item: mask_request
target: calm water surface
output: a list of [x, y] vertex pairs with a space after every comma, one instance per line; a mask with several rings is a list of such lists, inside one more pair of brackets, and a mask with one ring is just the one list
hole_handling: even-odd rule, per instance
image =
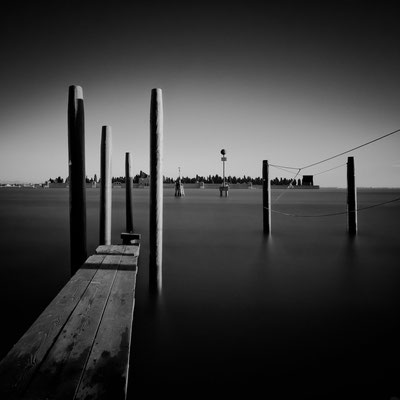
[[[137, 283], [129, 393], [130, 399], [164, 393], [181, 398], [193, 398], [200, 394], [204, 396], [242, 394], [254, 399], [253, 393], [262, 393], [263, 398], [278, 399], [318, 398], [387, 399], [400, 395], [400, 343], [399, 339], [400, 271], [398, 264], [400, 202], [359, 212], [359, 236], [353, 241], [346, 236], [346, 215], [321, 218], [295, 218], [273, 213], [272, 235], [268, 240], [262, 234], [262, 195], [260, 190], [231, 190], [229, 198], [220, 198], [215, 190], [186, 190], [185, 198], [174, 198], [172, 190], [165, 190], [164, 216], [163, 290], [156, 299], [148, 294], [148, 190], [138, 188], [134, 193], [134, 220], [136, 231], [143, 234]], [[0, 194], [1, 307], [3, 319], [0, 348], [2, 358], [69, 278], [68, 190], [1, 189]], [[345, 211], [346, 192], [342, 190], [305, 191], [301, 190], [277, 191], [272, 194], [273, 208], [278, 211], [304, 215], [315, 215]], [[88, 253], [93, 253], [98, 241], [98, 190], [87, 190], [88, 211]], [[119, 233], [124, 230], [124, 190], [114, 189], [113, 194], [113, 243], [120, 243]], [[400, 190], [358, 190], [359, 208], [400, 197]]]

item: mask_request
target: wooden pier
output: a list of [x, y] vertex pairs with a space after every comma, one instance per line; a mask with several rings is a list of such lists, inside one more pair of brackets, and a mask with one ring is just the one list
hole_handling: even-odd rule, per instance
[[[71, 86], [69, 90], [68, 114], [69, 158], [70, 232], [71, 278], [55, 298], [0, 363], [0, 399], [74, 400], [105, 399], [126, 400], [136, 281], [141, 235], [133, 232], [131, 160], [130, 154], [126, 152], [126, 232], [121, 233], [122, 245], [111, 245], [112, 176], [111, 171], [111, 126], [103, 126], [101, 141], [101, 186], [99, 244], [94, 255], [87, 258], [86, 245], [86, 210], [83, 94], [81, 86]], [[163, 110], [161, 89], [153, 89], [151, 98], [150, 123], [151, 151], [150, 218], [150, 246], [149, 279], [151, 290], [161, 290], [162, 266], [162, 143]]]
[[132, 324], [135, 298], [136, 277], [140, 245], [140, 234], [128, 245], [103, 245], [98, 247], [95, 254], [90, 256], [28, 330], [14, 346], [0, 364], [0, 399], [126, 399]]

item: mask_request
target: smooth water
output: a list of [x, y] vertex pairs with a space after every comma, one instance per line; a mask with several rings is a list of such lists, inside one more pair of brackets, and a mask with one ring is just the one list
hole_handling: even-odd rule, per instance
[[[172, 190], [164, 190], [163, 290], [158, 297], [150, 296], [148, 285], [148, 189], [134, 189], [134, 225], [142, 240], [137, 283], [129, 385], [129, 397], [169, 394], [181, 398], [193, 398], [200, 393], [204, 396], [261, 393], [263, 398], [280, 399], [317, 398], [388, 399], [400, 395], [400, 346], [399, 342], [400, 268], [398, 264], [400, 201], [359, 212], [359, 234], [353, 241], [346, 234], [346, 215], [298, 218], [272, 213], [272, 236], [266, 239], [262, 232], [262, 190], [231, 190], [229, 198], [221, 198], [216, 190], [188, 189], [184, 198], [175, 198]], [[0, 349], [2, 358], [56, 294], [69, 278], [68, 190], [64, 189], [0, 189], [1, 308], [3, 317]], [[306, 216], [346, 211], [346, 191], [333, 190], [277, 190], [272, 192], [273, 210]], [[87, 190], [88, 215], [88, 254], [93, 253], [98, 241], [98, 190]], [[120, 243], [120, 232], [124, 231], [124, 190], [113, 189], [113, 243]], [[400, 197], [400, 190], [358, 190], [359, 208]]]

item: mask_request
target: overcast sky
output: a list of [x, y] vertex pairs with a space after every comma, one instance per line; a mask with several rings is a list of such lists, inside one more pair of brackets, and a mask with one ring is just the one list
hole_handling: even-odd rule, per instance
[[[124, 175], [124, 154], [131, 151], [134, 174], [149, 170], [149, 110], [151, 89], [157, 87], [163, 89], [164, 111], [164, 175], [176, 177], [180, 166], [183, 176], [222, 174], [221, 149], [227, 150], [226, 175], [260, 177], [263, 158], [279, 165], [302, 167], [346, 150], [400, 128], [400, 29], [395, 8], [381, 1], [374, 4], [363, 1], [329, 2], [193, 1], [155, 1], [139, 3], [135, 1], [102, 3], [82, 1], [12, 2], [3, 8], [1, 30], [0, 181], [11, 180], [39, 182], [68, 174], [67, 121], [68, 86], [74, 84], [82, 86], [85, 103], [86, 135], [86, 172], [89, 177], [99, 173], [101, 125], [111, 125], [113, 133], [113, 176]], [[400, 136], [396, 134], [369, 146], [300, 173], [314, 174], [345, 163], [349, 154], [355, 157], [358, 186], [400, 186]], [[346, 186], [346, 172], [344, 167], [316, 176], [315, 183], [324, 186]], [[271, 170], [274, 177], [289, 177], [293, 175], [280, 170]]]

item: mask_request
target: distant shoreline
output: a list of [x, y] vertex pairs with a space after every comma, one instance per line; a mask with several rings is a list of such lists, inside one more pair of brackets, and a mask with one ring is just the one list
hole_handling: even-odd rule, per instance
[[[64, 184], [50, 184], [48, 187], [41, 184], [0, 184], [0, 189], [68, 189], [68, 185]], [[330, 187], [312, 186], [314, 187], [306, 186], [294, 186], [290, 188], [284, 185], [272, 185], [270, 190], [299, 190], [322, 191], [342, 191], [348, 189], [345, 187]], [[185, 189], [216, 190], [222, 185], [220, 184], [204, 184], [204, 187], [200, 187], [200, 184], [195, 184], [189, 183], [183, 185]], [[229, 188], [233, 190], [262, 190], [262, 185], [233, 184], [229, 184]], [[373, 190], [400, 190], [400, 187], [366, 187], [361, 186], [356, 188], [358, 191]], [[149, 185], [143, 186], [145, 185], [134, 184], [132, 189], [148, 189]], [[113, 184], [113, 189], [125, 189], [125, 184]], [[175, 185], [170, 183], [166, 183], [162, 186], [166, 189], [174, 189]], [[100, 185], [94, 186], [88, 182], [86, 189], [99, 189]]]

